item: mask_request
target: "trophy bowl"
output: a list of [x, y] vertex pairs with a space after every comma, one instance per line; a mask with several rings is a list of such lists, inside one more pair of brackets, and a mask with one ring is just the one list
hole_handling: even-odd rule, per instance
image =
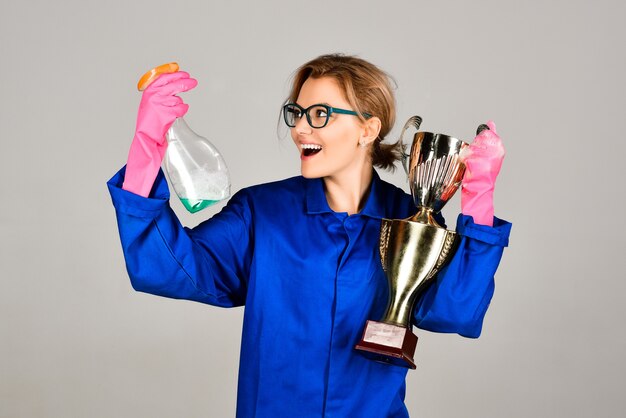
[[439, 226], [437, 222], [433, 219], [432, 215], [439, 212], [455, 193], [460, 185], [465, 171], [465, 166], [460, 157], [461, 152], [468, 144], [463, 141], [447, 135], [436, 133], [419, 131], [415, 134], [411, 148], [408, 172], [409, 183], [412, 196], [415, 204], [418, 208], [418, 212], [411, 220], [425, 223], [435, 226]]

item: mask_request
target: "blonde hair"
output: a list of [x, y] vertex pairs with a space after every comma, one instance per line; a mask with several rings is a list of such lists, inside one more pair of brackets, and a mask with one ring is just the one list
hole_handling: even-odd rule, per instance
[[363, 114], [368, 114], [379, 118], [381, 122], [381, 128], [378, 136], [373, 144], [371, 157], [373, 165], [385, 169], [395, 170], [395, 162], [401, 159], [402, 151], [402, 145], [398, 142], [391, 144], [382, 144], [383, 141], [394, 125], [396, 116], [395, 99], [391, 85], [392, 78], [386, 73], [374, 65], [358, 57], [339, 54], [329, 54], [320, 56], [302, 65], [294, 74], [291, 91], [286, 101], [295, 103], [303, 85], [309, 77], [314, 78], [329, 77], [334, 79], [342, 90], [347, 100], [363, 121], [365, 121]]

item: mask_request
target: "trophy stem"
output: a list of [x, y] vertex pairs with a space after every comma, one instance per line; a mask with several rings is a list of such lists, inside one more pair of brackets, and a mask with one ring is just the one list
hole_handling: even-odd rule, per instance
[[420, 206], [417, 213], [408, 219], [408, 220], [441, 228], [441, 226], [434, 218], [435, 213], [433, 209], [428, 207]]
[[[411, 329], [411, 320], [414, 306], [419, 294], [419, 288], [411, 289], [399, 289], [395, 286], [390, 286], [389, 289], [390, 293], [387, 307], [385, 313], [380, 321], [388, 324], [392, 324], [406, 328]], [[406, 290], [412, 290], [411, 294]]]

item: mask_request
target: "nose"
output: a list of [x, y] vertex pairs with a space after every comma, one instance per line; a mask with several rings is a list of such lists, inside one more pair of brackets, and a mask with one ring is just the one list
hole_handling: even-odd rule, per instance
[[309, 134], [313, 131], [307, 120], [306, 115], [303, 115], [296, 123], [295, 129], [298, 134]]

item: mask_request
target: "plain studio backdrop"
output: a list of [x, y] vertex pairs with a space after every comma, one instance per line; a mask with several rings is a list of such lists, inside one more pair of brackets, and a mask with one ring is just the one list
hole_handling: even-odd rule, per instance
[[[623, 1], [257, 1], [2, 1], [0, 16], [1, 143], [0, 268], [0, 417], [234, 417], [242, 309], [224, 309], [133, 292], [126, 274], [114, 213], [105, 183], [124, 163], [133, 134], [140, 94], [136, 90], [137, 77], [153, 66], [174, 60], [200, 81], [197, 89], [182, 95], [191, 108], [186, 118], [193, 130], [211, 139], [224, 155], [231, 171], [233, 192], [250, 185], [299, 175], [299, 158], [286, 130], [278, 125], [279, 109], [288, 91], [290, 74], [301, 64], [323, 53], [340, 52], [359, 55], [392, 74], [397, 82], [398, 119], [390, 139], [396, 139], [405, 120], [415, 113], [425, 118], [421, 128], [471, 140], [478, 124], [493, 118], [508, 151], [495, 194], [496, 215], [513, 222], [512, 236], [496, 276], [496, 291], [479, 340], [415, 330], [420, 339], [416, 353], [417, 370], [409, 372], [406, 402], [413, 417], [615, 417], [625, 412], [626, 341], [624, 328], [626, 283], [623, 166], [624, 152], [626, 6]], [[174, 197], [171, 203], [185, 225], [193, 226], [215, 214], [219, 206], [191, 216]], [[382, 177], [408, 190], [402, 169]], [[443, 211], [451, 221], [460, 210], [458, 195]]]

